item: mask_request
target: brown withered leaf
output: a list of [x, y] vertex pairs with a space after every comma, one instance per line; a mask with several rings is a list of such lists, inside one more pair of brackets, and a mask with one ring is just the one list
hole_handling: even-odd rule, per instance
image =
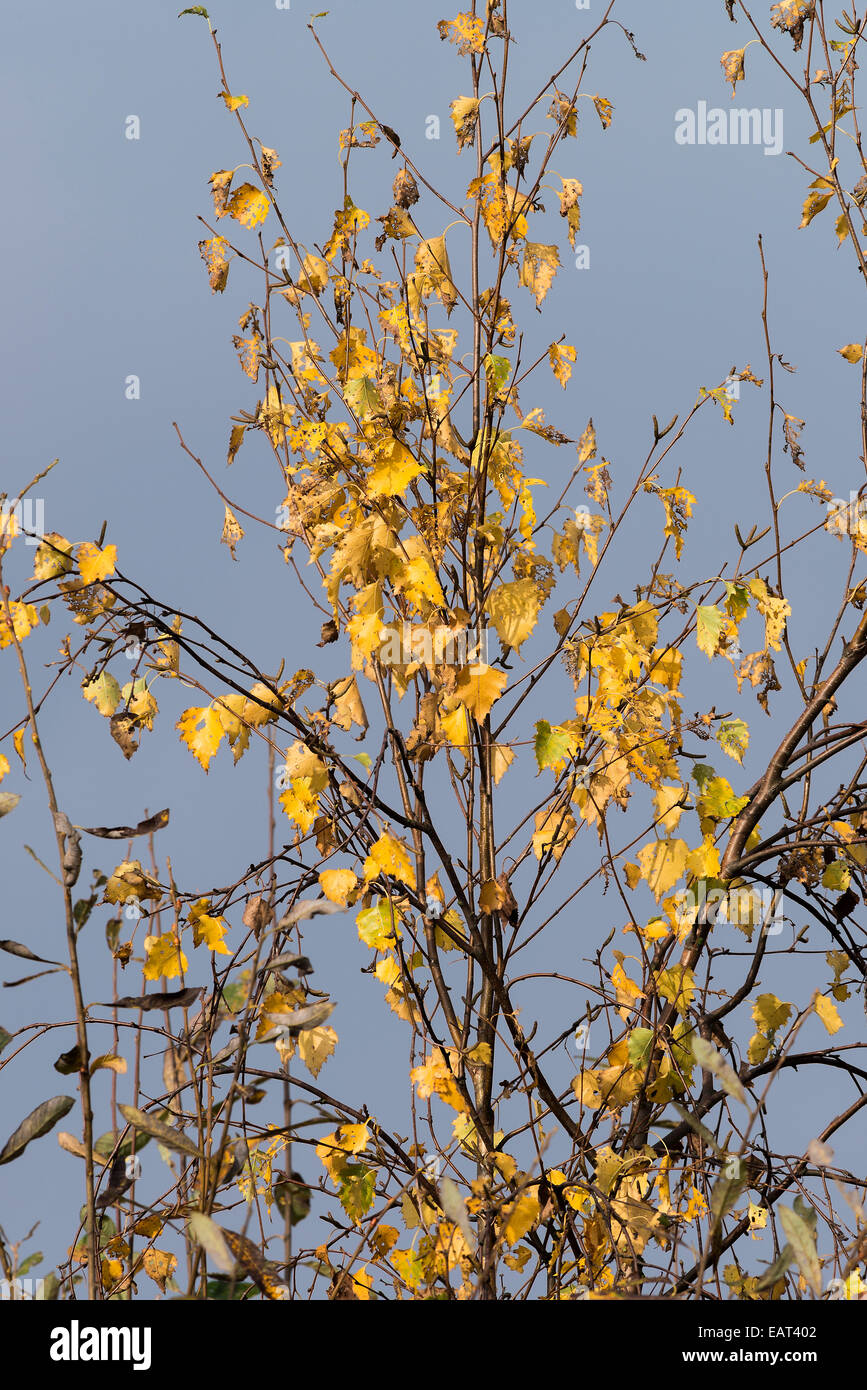
[[97, 837], [109, 839], [126, 839], [153, 832], [163, 828], [169, 824], [170, 810], [167, 808], [141, 821], [136, 826], [98, 827], [93, 828], [81, 827], [83, 832]]
[[263, 897], [257, 896], [247, 900], [242, 919], [243, 925], [249, 930], [253, 930], [257, 937], [267, 924], [271, 914], [271, 910]]
[[138, 726], [135, 718], [127, 714], [115, 714], [110, 718], [109, 727], [111, 736], [118, 745], [127, 760], [131, 759], [138, 747], [138, 743], [132, 735]]
[[203, 987], [191, 987], [177, 991], [159, 992], [155, 991], [138, 996], [123, 996], [113, 1001], [96, 1001], [93, 1007], [139, 1008], [146, 1012], [156, 1009], [169, 1009], [175, 1007], [190, 1007], [201, 995]]
[[405, 210], [409, 208], [419, 200], [419, 192], [417, 184], [413, 176], [407, 169], [403, 169], [397, 175], [393, 184], [393, 194], [396, 205]]

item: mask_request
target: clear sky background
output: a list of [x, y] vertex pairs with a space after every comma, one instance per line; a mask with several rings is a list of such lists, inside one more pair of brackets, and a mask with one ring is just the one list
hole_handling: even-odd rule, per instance
[[[249, 442], [226, 473], [229, 415], [254, 408], [261, 392], [241, 375], [230, 337], [261, 281], [233, 266], [225, 296], [212, 296], [197, 248], [212, 210], [207, 176], [246, 159], [234, 121], [218, 100], [214, 55], [203, 20], [177, 17], [177, 0], [85, 0], [75, 7], [50, 1], [5, 6], [2, 87], [6, 110], [3, 140], [2, 368], [4, 416], [0, 489], [11, 494], [57, 455], [61, 461], [44, 486], [46, 529], [94, 540], [104, 518], [122, 569], [170, 606], [195, 612], [271, 671], [313, 664], [329, 678], [349, 669], [345, 644], [316, 653], [319, 618], [301, 603], [272, 533], [250, 524], [236, 564], [221, 544], [222, 504], [178, 445], [172, 421], [230, 495], [268, 518], [283, 498], [262, 441]], [[651, 443], [651, 413], [664, 422], [746, 363], [765, 377], [758, 233], [766, 240], [773, 344], [799, 371], [779, 385], [784, 408], [805, 420], [806, 476], [825, 478], [841, 496], [860, 486], [857, 375], [834, 350], [864, 336], [853, 255], [836, 249], [830, 214], [797, 231], [808, 179], [789, 157], [768, 158], [761, 147], [680, 147], [674, 137], [677, 109], [731, 104], [718, 59], [750, 36], [728, 22], [722, 0], [625, 0], [616, 9], [648, 60], [639, 63], [615, 28], [595, 43], [585, 89], [614, 101], [615, 121], [605, 133], [585, 102], [578, 140], [562, 144], [553, 165], [584, 183], [581, 241], [590, 247], [590, 269], [575, 270], [556, 217], [549, 220], [564, 262], [539, 322], [526, 291], [511, 296], [534, 344], [565, 337], [579, 352], [568, 393], [546, 378], [521, 403], [545, 405], [550, 421], [577, 438], [591, 414], [618, 488], [628, 489]], [[164, 683], [157, 731], [126, 764], [98, 714], [71, 685], [43, 726], [62, 807], [77, 825], [128, 823], [169, 805], [173, 824], [158, 840], [184, 890], [231, 882], [266, 850], [266, 774], [260, 754], [234, 767], [223, 751], [206, 777], [178, 741], [173, 722], [195, 695]], [[327, 238], [342, 189], [336, 137], [349, 118], [349, 99], [330, 77], [306, 29], [307, 6], [281, 10], [267, 0], [213, 0], [231, 90], [250, 95], [249, 128], [283, 158], [277, 187], [294, 233], [309, 245]], [[402, 137], [404, 148], [432, 182], [460, 200], [473, 167], [456, 156], [448, 103], [466, 91], [466, 67], [434, 27], [453, 12], [426, 2], [334, 0], [318, 29], [342, 75]], [[402, 1114], [407, 1095], [407, 1031], [386, 1011], [349, 918], [329, 917], [306, 935], [318, 987], [332, 990], [342, 1045], [320, 1078], [328, 1089], [385, 1117]], [[708, 408], [675, 457], [699, 502], [681, 568], [691, 576], [715, 574], [733, 550], [733, 523], [765, 517], [766, 396], [744, 386], [734, 430]], [[64, 952], [61, 897], [22, 845], [53, 863], [54, 839], [39, 778], [25, 781], [16, 765], [3, 788], [23, 793], [20, 807], [0, 824], [1, 932], [50, 957]], [[72, 1239], [70, 1207], [81, 1199], [81, 1165], [48, 1136], [0, 1172], [0, 1219], [12, 1241], [41, 1219], [35, 1243], [53, 1263]], [[602, 12], [601, 0], [580, 12], [570, 0], [511, 1], [516, 112]], [[821, 535], [788, 577], [795, 651], [808, 656], [840, 598], [843, 546]], [[50, 1065], [73, 1042], [72, 1029], [53, 1032], [0, 1075], [0, 1127], [4, 1137], [39, 1099], [76, 1088]], [[823, 1119], [852, 1099], [851, 1086], [833, 1075], [781, 1082], [778, 1140], [800, 1150], [815, 1133], [815, 1099]], [[775, 67], [754, 45], [735, 104], [783, 110], [785, 150], [807, 151], [805, 116]], [[542, 954], [543, 968], [576, 972], [622, 914], [601, 904], [558, 924]], [[647, 501], [593, 601], [600, 607], [641, 581], [661, 528]], [[71, 1018], [68, 987], [60, 975], [0, 994], [0, 1023], [11, 1030], [35, 1019]], [[354, 159], [353, 196], [374, 217], [386, 211], [395, 168], [386, 145]], [[716, 753], [737, 790], [753, 782], [787, 705], [768, 721], [751, 698], [741, 710], [755, 730], [744, 773]], [[81, 937], [88, 998], [107, 998], [111, 976], [100, 908]], [[735, 681], [715, 666], [688, 693], [686, 708], [735, 708]], [[584, 1011], [584, 997], [546, 994], [540, 1035], [552, 1037]], [[0, 733], [20, 717], [20, 691], [8, 652], [0, 664]], [[539, 442], [526, 470], [559, 485], [575, 458]], [[55, 627], [27, 642], [39, 687], [56, 652]], [[528, 764], [513, 772], [506, 818], [539, 791]], [[91, 839], [78, 891], [96, 866], [108, 872], [123, 855]], [[526, 717], [569, 718], [567, 682], [553, 683], [555, 699]], [[820, 519], [815, 501], [792, 498], [792, 535]], [[761, 979], [785, 998], [793, 966], [776, 957]], [[794, 488], [803, 476], [778, 452], [779, 492]], [[107, 1118], [108, 1073], [95, 1083], [102, 1122]], [[425, 199], [430, 235], [449, 220]], [[595, 852], [589, 834], [576, 861], [576, 878]], [[23, 963], [3, 956], [6, 980], [27, 973]], [[125, 399], [124, 380], [140, 377], [141, 400]], [[442, 139], [426, 140], [426, 119], [438, 114]], [[125, 119], [140, 117], [141, 139], [125, 139]], [[318, 1180], [318, 1160], [298, 1158], [305, 1177]], [[19, 547], [13, 585], [33, 560]], [[863, 1016], [854, 1004], [852, 1041], [863, 1036]], [[801, 1036], [805, 1046], [821, 1042], [814, 1021]], [[205, 961], [194, 961], [191, 982], [206, 982]], [[776, 35], [774, 44], [791, 63], [791, 40]]]

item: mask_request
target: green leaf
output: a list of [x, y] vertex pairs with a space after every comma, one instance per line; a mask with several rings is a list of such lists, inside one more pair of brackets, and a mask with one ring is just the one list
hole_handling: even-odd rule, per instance
[[782, 1248], [779, 1255], [772, 1265], [768, 1267], [760, 1277], [755, 1287], [757, 1291], [764, 1290], [771, 1287], [785, 1274], [795, 1257], [791, 1244], [787, 1243]]
[[149, 1142], [149, 1136], [145, 1134], [130, 1134], [117, 1146], [118, 1136], [112, 1130], [100, 1136], [94, 1143], [93, 1147], [95, 1152], [101, 1157], [108, 1158], [116, 1151], [119, 1156], [126, 1158], [132, 1154], [134, 1140], [136, 1152], [140, 1152], [143, 1147]]
[[289, 1215], [291, 1225], [296, 1225], [308, 1215], [311, 1207], [311, 1190], [299, 1173], [293, 1173], [290, 1178], [283, 1176], [272, 1184], [272, 1194], [282, 1215]]
[[735, 1176], [728, 1176], [729, 1158], [723, 1156], [723, 1172], [712, 1189], [710, 1200], [710, 1210], [713, 1217], [713, 1230], [718, 1230], [725, 1215], [734, 1205], [746, 1185], [747, 1177], [743, 1160], [738, 1160], [738, 1170]]
[[242, 1301], [251, 1293], [256, 1293], [256, 1286], [248, 1283], [235, 1283], [232, 1279], [219, 1279], [207, 1280], [207, 1301]]
[[108, 671], [103, 671], [97, 678], [82, 687], [84, 698], [93, 703], [100, 714], [107, 718], [113, 715], [121, 701], [121, 691], [118, 681]]
[[730, 1065], [710, 1042], [699, 1036], [692, 1038], [692, 1053], [699, 1065], [705, 1070], [716, 1076], [725, 1091], [746, 1105], [750, 1103], [740, 1079]]
[[353, 1220], [359, 1220], [373, 1205], [375, 1194], [375, 1173], [372, 1169], [360, 1164], [348, 1164], [340, 1172], [339, 1200], [344, 1209]]
[[35, 1252], [29, 1256], [18, 1266], [17, 1273], [17, 1277], [22, 1277], [31, 1269], [39, 1265], [42, 1261], [44, 1257], [42, 1252]]
[[372, 758], [366, 753], [361, 753], [353, 756], [353, 760], [357, 761], [368, 771], [372, 765]]
[[367, 376], [361, 376], [348, 381], [344, 388], [344, 397], [348, 406], [360, 417], [384, 413], [384, 406], [375, 382]]
[[493, 393], [499, 393], [507, 382], [511, 374], [512, 366], [506, 357], [489, 354], [485, 356], [483, 363], [488, 381]]
[[749, 743], [750, 735], [748, 725], [742, 720], [738, 719], [723, 722], [720, 726], [717, 735], [718, 742], [726, 754], [741, 764]]
[[801, 1273], [817, 1298], [821, 1293], [821, 1272], [814, 1235], [815, 1216], [814, 1212], [812, 1224], [803, 1214], [806, 1205], [801, 1203], [801, 1212], [785, 1207], [779, 1209], [780, 1221]]
[[121, 1104], [118, 1108], [126, 1120], [138, 1131], [142, 1131], [154, 1138], [168, 1149], [197, 1158], [201, 1158], [200, 1151], [194, 1142], [177, 1129], [134, 1107]]
[[749, 593], [745, 586], [730, 582], [725, 582], [726, 598], [725, 602], [727, 612], [736, 622], [740, 622], [749, 610]]
[[628, 1044], [628, 1061], [633, 1068], [640, 1069], [647, 1065], [654, 1038], [653, 1030], [637, 1026], [630, 1034]]
[[67, 1096], [56, 1096], [42, 1103], [27, 1116], [13, 1133], [0, 1152], [0, 1165], [10, 1162], [19, 1156], [31, 1141], [49, 1132], [60, 1119], [72, 1109], [75, 1103], [74, 1098]]
[[205, 18], [210, 21], [210, 17], [208, 11], [202, 6], [194, 6], [185, 9], [180, 12], [178, 16], [179, 18], [185, 15], [197, 15]]
[[723, 624], [723, 615], [715, 605], [697, 607], [697, 624], [696, 635], [698, 646], [710, 659], [716, 653]]
[[548, 721], [543, 720], [536, 723], [535, 728], [536, 732], [534, 746], [537, 763], [540, 770], [557, 764], [569, 758], [570, 754], [570, 738], [568, 734], [559, 730], [553, 730]]
[[203, 1212], [197, 1210], [190, 1213], [188, 1220], [188, 1227], [193, 1240], [202, 1247], [218, 1269], [227, 1274], [231, 1274], [235, 1268], [235, 1259], [228, 1247], [222, 1231], [212, 1219]]

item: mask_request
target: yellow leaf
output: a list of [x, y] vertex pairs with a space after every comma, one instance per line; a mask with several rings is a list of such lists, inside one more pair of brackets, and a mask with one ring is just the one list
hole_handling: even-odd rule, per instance
[[13, 735], [13, 743], [16, 752], [25, 769], [26, 769], [26, 757], [23, 750], [23, 742], [25, 735], [26, 729], [23, 727], [16, 730]]
[[480, 102], [478, 98], [459, 97], [450, 104], [450, 111], [458, 142], [458, 149], [459, 153], [466, 145], [473, 143], [477, 124]]
[[180, 950], [179, 939], [174, 933], [167, 933], [161, 936], [146, 936], [144, 942], [146, 957], [144, 968], [144, 977], [156, 981], [163, 975], [168, 979], [179, 977], [188, 970], [188, 962], [184, 953]]
[[734, 98], [737, 82], [744, 80], [745, 76], [744, 64], [745, 48], [738, 50], [732, 50], [724, 53], [720, 60], [726, 81], [731, 83], [732, 89], [732, 94]]
[[226, 211], [243, 226], [253, 230], [266, 219], [271, 202], [262, 191], [249, 183], [245, 183], [233, 192], [226, 205]]
[[685, 790], [680, 784], [672, 786], [668, 785], [661, 786], [654, 796], [657, 816], [665, 831], [672, 832], [676, 827], [683, 813], [683, 805], [677, 804], [686, 800]]
[[179, 730], [182, 740], [194, 755], [206, 772], [210, 762], [217, 750], [224, 731], [219, 715], [212, 705], [205, 707], [191, 707], [184, 712], [175, 727]]
[[846, 361], [854, 364], [860, 362], [863, 354], [863, 348], [862, 344], [852, 343], [838, 350], [838, 352]]
[[304, 1030], [299, 1034], [297, 1042], [298, 1054], [315, 1079], [326, 1062], [336, 1049], [338, 1037], [334, 1029], [328, 1025]]
[[543, 808], [535, 817], [535, 831], [532, 838], [533, 853], [540, 862], [545, 854], [551, 853], [558, 863], [577, 831], [577, 824], [571, 811], [558, 808], [547, 810]]
[[645, 879], [658, 902], [678, 882], [684, 871], [689, 847], [684, 840], [675, 840], [655, 841], [645, 846], [637, 855], [641, 869], [641, 877]]
[[536, 625], [542, 600], [538, 585], [530, 578], [502, 584], [491, 592], [486, 607], [503, 645], [519, 648], [531, 633]]
[[188, 919], [194, 930], [194, 942], [196, 946], [203, 944], [216, 953], [230, 955], [230, 951], [223, 941], [227, 925], [224, 919], [209, 915], [210, 904], [208, 898], [201, 898], [189, 908]]
[[828, 997], [821, 994], [817, 991], [814, 995], [812, 1003], [815, 1011], [823, 1023], [829, 1035], [833, 1035], [843, 1028], [843, 1022], [835, 1005]]
[[752, 1015], [755, 1022], [761, 1031], [769, 1036], [786, 1023], [792, 1012], [792, 1004], [780, 1001], [773, 993], [766, 993], [757, 997], [752, 1009]]
[[478, 722], [483, 722], [489, 713], [494, 702], [501, 697], [508, 683], [508, 675], [485, 664], [463, 667], [458, 676], [455, 691], [461, 703]]
[[457, 45], [458, 52], [464, 55], [471, 53], [482, 53], [484, 48], [485, 24], [480, 18], [469, 13], [460, 13], [452, 21], [440, 20], [437, 26], [442, 40], [448, 39], [452, 43]]
[[346, 908], [349, 895], [356, 886], [358, 879], [353, 871], [347, 869], [323, 870], [319, 875], [319, 882], [326, 899]]
[[377, 447], [375, 452], [376, 466], [370, 474], [368, 480], [370, 495], [376, 497], [388, 497], [402, 495], [412, 480], [422, 472], [422, 467], [406, 447], [393, 437], [389, 437]]
[[527, 1234], [539, 1218], [540, 1206], [538, 1195], [538, 1186], [534, 1185], [516, 1198], [504, 1211], [504, 1222], [503, 1233], [505, 1240], [513, 1246]]
[[312, 827], [318, 813], [319, 793], [314, 789], [310, 777], [296, 777], [291, 779], [289, 788], [283, 792], [278, 799], [289, 820], [295, 824], [305, 833]]
[[158, 882], [145, 873], [139, 861], [123, 861], [113, 872], [106, 883], [103, 900], [111, 904], [127, 902], [131, 897], [141, 901], [158, 901], [162, 894], [162, 890]]
[[364, 865], [365, 882], [369, 882], [380, 874], [393, 876], [413, 890], [416, 885], [415, 874], [406, 845], [386, 831], [372, 847]]
[[10, 764], [4, 755], [0, 754], [0, 782], [10, 772]]
[[825, 192], [820, 189], [809, 191], [803, 205], [801, 222], [798, 229], [806, 228], [819, 213], [826, 207], [832, 196], [831, 192]]
[[[198, 243], [199, 252], [207, 267], [210, 287], [213, 293], [221, 293], [226, 289], [229, 267], [229, 260], [226, 253], [230, 248], [229, 242], [221, 236], [216, 236]], [[238, 428], [243, 439], [243, 426], [233, 428], [233, 436]]]
[[548, 245], [526, 241], [525, 252], [521, 270], [519, 283], [530, 290], [535, 296], [538, 310], [552, 283], [560, 262], [558, 248], [554, 245]]
[[101, 550], [94, 544], [86, 542], [78, 547], [77, 558], [80, 574], [85, 586], [108, 577], [114, 573], [117, 554], [116, 545], [110, 545]]
[[144, 1251], [143, 1260], [143, 1267], [147, 1275], [165, 1292], [167, 1281], [171, 1276], [177, 1266], [177, 1259], [175, 1255], [152, 1247]]
[[[396, 920], [394, 910], [386, 899], [380, 899], [375, 905], [359, 913], [356, 919], [356, 924], [360, 940], [374, 950], [386, 950], [394, 946], [394, 939], [396, 931]], [[399, 978], [399, 970], [392, 977], [386, 978], [382, 977], [383, 983], [392, 984]]]
[[549, 349], [549, 361], [555, 376], [562, 386], [565, 389], [572, 372], [571, 364], [576, 361], [577, 354], [574, 346], [552, 344]]
[[246, 107], [250, 104], [247, 95], [232, 96], [224, 92], [217, 94], [224, 102], [229, 111], [234, 112], [241, 108]]
[[579, 457], [579, 463], [584, 464], [593, 459], [597, 452], [597, 438], [596, 431], [591, 417], [581, 437], [577, 446]]
[[125, 1074], [127, 1070], [127, 1064], [124, 1058], [111, 1054], [107, 1054], [98, 1057], [91, 1063], [90, 1070], [91, 1077], [97, 1070], [104, 1069], [108, 1069], [118, 1074]]
[[220, 542], [228, 545], [233, 559], [237, 559], [235, 552], [235, 546], [244, 537], [245, 532], [229, 506], [225, 504], [224, 524]]
[[426, 1099], [435, 1094], [459, 1113], [467, 1112], [467, 1105], [457, 1086], [454, 1075], [441, 1049], [435, 1048], [429, 1060], [411, 1071], [410, 1078], [417, 1087], [420, 1099]]

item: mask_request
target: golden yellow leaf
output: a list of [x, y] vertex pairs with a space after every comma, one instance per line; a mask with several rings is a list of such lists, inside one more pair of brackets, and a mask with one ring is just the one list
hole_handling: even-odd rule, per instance
[[224, 942], [224, 935], [228, 925], [223, 917], [215, 918], [209, 914], [210, 904], [208, 898], [201, 898], [189, 908], [188, 919], [194, 930], [194, 945], [203, 944], [216, 953], [230, 955], [231, 953]]
[[530, 290], [535, 296], [538, 310], [552, 283], [560, 262], [558, 249], [555, 245], [527, 242], [520, 275], [519, 283]]
[[412, 889], [416, 886], [415, 873], [411, 863], [409, 851], [405, 844], [387, 831], [376, 842], [371, 848], [364, 866], [365, 881], [369, 882], [381, 874], [394, 877]]
[[346, 908], [348, 901], [348, 897], [359, 881], [354, 872], [348, 869], [323, 870], [319, 875], [319, 882], [326, 899]]
[[452, 21], [440, 20], [437, 26], [442, 41], [446, 39], [457, 45], [458, 52], [464, 55], [471, 53], [482, 53], [484, 49], [485, 24], [480, 18], [469, 13], [460, 13]]
[[680, 839], [672, 840], [668, 839], [650, 843], [639, 852], [638, 857], [641, 873], [641, 877], [645, 879], [658, 902], [680, 879], [685, 869], [688, 847], [686, 842]]
[[478, 722], [483, 722], [489, 713], [494, 702], [501, 697], [508, 683], [507, 674], [486, 665], [480, 664], [464, 667], [460, 672], [456, 683], [455, 692], [461, 703]]
[[863, 354], [863, 348], [862, 344], [852, 343], [836, 351], [847, 361], [854, 364], [860, 362]]
[[194, 755], [206, 772], [210, 762], [217, 750], [224, 731], [219, 714], [212, 705], [205, 707], [191, 707], [184, 712], [175, 727], [179, 730], [182, 740]]
[[556, 378], [565, 389], [572, 372], [571, 364], [575, 362], [577, 354], [574, 346], [553, 344], [549, 347], [549, 362]]
[[157, 881], [145, 873], [140, 862], [141, 861], [123, 861], [113, 872], [106, 883], [103, 900], [110, 904], [127, 902], [131, 897], [141, 901], [158, 901], [162, 894], [162, 889]]
[[225, 92], [221, 92], [217, 94], [224, 102], [229, 111], [234, 112], [241, 108], [249, 106], [249, 98], [245, 95], [233, 96]]
[[334, 1029], [327, 1025], [301, 1031], [298, 1037], [297, 1044], [298, 1054], [315, 1079], [326, 1062], [336, 1049], [338, 1037]]
[[526, 578], [503, 584], [494, 589], [489, 596], [486, 607], [499, 637], [504, 645], [519, 648], [531, 633], [537, 622], [542, 599], [539, 587], [533, 579]]
[[454, 1075], [443, 1053], [439, 1048], [435, 1048], [427, 1062], [413, 1069], [410, 1073], [410, 1078], [417, 1087], [420, 1099], [426, 1099], [435, 1094], [459, 1113], [467, 1112], [467, 1105], [457, 1086]]
[[388, 497], [402, 495], [412, 480], [422, 472], [422, 466], [414, 457], [406, 447], [392, 436], [376, 447], [375, 456], [376, 463], [368, 478], [368, 485], [371, 497]]
[[503, 1237], [511, 1245], [516, 1244], [534, 1225], [540, 1216], [540, 1205], [538, 1195], [538, 1186], [534, 1185], [518, 1196], [504, 1211]]
[[266, 219], [270, 206], [270, 201], [263, 191], [248, 183], [244, 183], [233, 192], [226, 205], [226, 212], [244, 227], [254, 229]]
[[577, 824], [573, 815], [568, 809], [557, 808], [549, 810], [543, 808], [535, 816], [535, 831], [532, 838], [533, 853], [540, 862], [545, 853], [552, 853], [555, 861], [559, 861], [577, 831]]
[[179, 939], [174, 933], [170, 932], [159, 936], [147, 936], [144, 940], [144, 947], [146, 954], [144, 969], [144, 978], [156, 981], [163, 975], [168, 979], [179, 977], [188, 970], [188, 960], [179, 945]]
[[227, 254], [230, 248], [227, 240], [219, 235], [199, 242], [198, 246], [200, 254], [207, 267], [210, 287], [213, 293], [221, 293], [226, 289], [229, 267], [229, 260]]
[[86, 585], [105, 579], [114, 573], [117, 554], [116, 545], [110, 545], [101, 550], [94, 544], [86, 542], [79, 545], [76, 557], [81, 577]]
[[147, 1275], [158, 1285], [162, 1292], [165, 1292], [167, 1280], [171, 1277], [177, 1265], [177, 1258], [172, 1254], [152, 1247], [145, 1250], [143, 1257], [143, 1267]]
[[458, 148], [459, 152], [467, 145], [472, 143], [475, 136], [480, 102], [478, 98], [466, 97], [459, 97], [451, 103], [450, 111], [458, 142]]
[[813, 1008], [823, 1023], [829, 1035], [834, 1035], [843, 1027], [843, 1023], [835, 1004], [826, 996], [817, 991], [813, 997]]
[[744, 60], [745, 54], [745, 48], [738, 50], [732, 50], [724, 53], [720, 60], [726, 81], [731, 83], [732, 92], [734, 98], [737, 82], [744, 80], [745, 76]]

